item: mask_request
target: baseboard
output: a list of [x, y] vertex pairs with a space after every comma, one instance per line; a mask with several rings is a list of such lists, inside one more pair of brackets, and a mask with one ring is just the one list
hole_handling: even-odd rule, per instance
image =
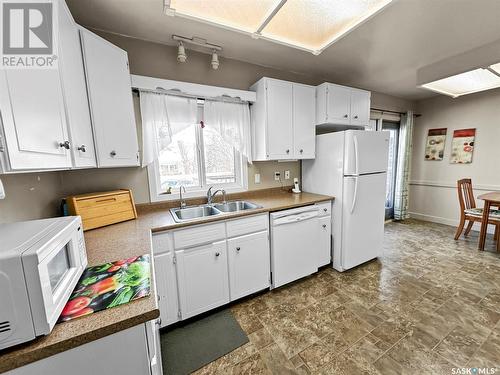
[[[419, 213], [414, 212], [410, 212], [410, 217], [419, 220], [432, 222], [446, 225], [450, 226], [457, 227], [459, 223], [459, 220], [442, 217], [435, 216]], [[478, 232], [480, 231], [480, 227], [479, 223], [475, 223], [472, 230]], [[487, 231], [488, 233], [493, 234], [494, 232], [494, 227], [490, 225]]]

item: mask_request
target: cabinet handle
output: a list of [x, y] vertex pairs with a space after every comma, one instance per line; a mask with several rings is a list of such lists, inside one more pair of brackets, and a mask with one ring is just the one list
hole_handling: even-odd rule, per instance
[[110, 155], [113, 157], [117, 155], [115, 154], [117, 154], [115, 150], [112, 150], [110, 153]]
[[236, 247], [236, 251], [240, 252], [239, 251], [241, 250], [240, 247]]
[[358, 116], [356, 115], [355, 114], [354, 119], [358, 119]]
[[342, 117], [347, 118], [348, 118], [348, 115], [346, 114]]
[[287, 148], [286, 153], [289, 154], [290, 150], [288, 149]]
[[59, 145], [60, 148], [70, 149], [70, 142], [68, 141], [63, 141], [65, 142], [60, 142]]
[[326, 208], [324, 208], [323, 211], [326, 212], [329, 210]]
[[215, 254], [216, 257], [219, 257], [220, 255], [219, 251], [218, 253], [217, 251]]
[[301, 150], [298, 152], [303, 153], [303, 149], [299, 149]]
[[323, 224], [322, 227], [325, 228], [328, 226], [325, 224]]
[[86, 152], [86, 147], [83, 143], [80, 147], [77, 147], [77, 151], [78, 150], [82, 152]]

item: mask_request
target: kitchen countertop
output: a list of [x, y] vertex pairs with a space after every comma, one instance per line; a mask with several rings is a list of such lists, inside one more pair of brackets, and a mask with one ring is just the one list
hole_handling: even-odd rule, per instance
[[[238, 198], [248, 200], [263, 207], [261, 208], [214, 216], [194, 222], [176, 223], [164, 203], [138, 206], [138, 219], [84, 232], [89, 265], [95, 265], [145, 254], [152, 254], [151, 237], [152, 233], [167, 230], [265, 212], [270, 212], [307, 205], [334, 199], [333, 197], [308, 193], [295, 194], [275, 189], [271, 189], [260, 192], [248, 192]], [[49, 335], [18, 346], [0, 351], [0, 373], [8, 371], [67, 350], [160, 317], [153, 284], [152, 292], [150, 296], [129, 303], [57, 325]], [[231, 201], [237, 197], [231, 196]]]

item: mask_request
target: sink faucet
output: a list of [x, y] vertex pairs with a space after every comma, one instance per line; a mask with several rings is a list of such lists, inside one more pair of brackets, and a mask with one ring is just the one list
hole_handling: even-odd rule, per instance
[[207, 204], [210, 205], [212, 204], [213, 199], [218, 192], [221, 192], [223, 196], [223, 203], [227, 202], [226, 201], [226, 191], [223, 189], [219, 189], [212, 193], [213, 186], [212, 186], [208, 189], [207, 194]]
[[179, 190], [180, 202], [180, 207], [181, 209], [186, 207], [186, 202], [183, 198], [182, 192], [186, 193], [186, 189], [185, 189], [184, 185], [181, 185]]

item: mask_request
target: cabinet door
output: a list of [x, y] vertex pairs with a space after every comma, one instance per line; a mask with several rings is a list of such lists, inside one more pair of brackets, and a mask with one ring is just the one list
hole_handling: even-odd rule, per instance
[[154, 262], [158, 300], [158, 303], [160, 311], [160, 327], [164, 327], [179, 320], [178, 314], [179, 310], [176, 273], [173, 253], [171, 252], [154, 256]]
[[326, 216], [319, 219], [320, 231], [320, 235], [318, 261], [318, 267], [323, 266], [330, 263], [331, 259], [331, 216]]
[[81, 33], [91, 112], [94, 130], [97, 155], [99, 167], [139, 166], [138, 151], [138, 144], [131, 89], [131, 85], [127, 53], [123, 50], [81, 27]]
[[266, 92], [267, 100], [266, 104], [267, 114], [267, 151], [268, 159], [288, 159], [293, 158], [293, 122], [292, 118], [293, 114], [293, 100], [292, 83], [273, 80], [269, 80], [266, 84]]
[[300, 159], [315, 158], [315, 88], [311, 86], [299, 85], [293, 85], [293, 123], [294, 153], [294, 157]]
[[351, 89], [347, 87], [340, 86], [334, 85], [328, 85], [327, 90], [328, 90], [327, 99], [327, 123], [342, 124], [346, 125], [350, 124], [350, 111]]
[[229, 280], [231, 300], [235, 300], [242, 297], [264, 289], [270, 287], [270, 256], [268, 232], [264, 231], [229, 239], [228, 243], [229, 275]]
[[96, 159], [90, 114], [85, 77], [82, 52], [78, 27], [75, 23], [65, 3], [61, 2], [61, 6], [58, 13], [59, 17], [59, 28], [60, 52], [61, 58], [59, 64], [60, 64], [67, 118], [69, 129], [72, 153], [75, 167], [96, 167]]
[[359, 90], [351, 90], [351, 124], [356, 125], [360, 125], [365, 126], [369, 125], [370, 107], [370, 92]]
[[9, 162], [11, 170], [18, 170], [67, 168], [71, 167], [71, 158], [70, 151], [60, 145], [69, 140], [60, 78], [58, 69], [12, 69], [0, 71], [0, 102], [1, 120], [3, 124]]
[[229, 302], [229, 295], [226, 240], [222, 240], [208, 245], [176, 251], [178, 281], [180, 302], [182, 318], [185, 319], [225, 304]]

